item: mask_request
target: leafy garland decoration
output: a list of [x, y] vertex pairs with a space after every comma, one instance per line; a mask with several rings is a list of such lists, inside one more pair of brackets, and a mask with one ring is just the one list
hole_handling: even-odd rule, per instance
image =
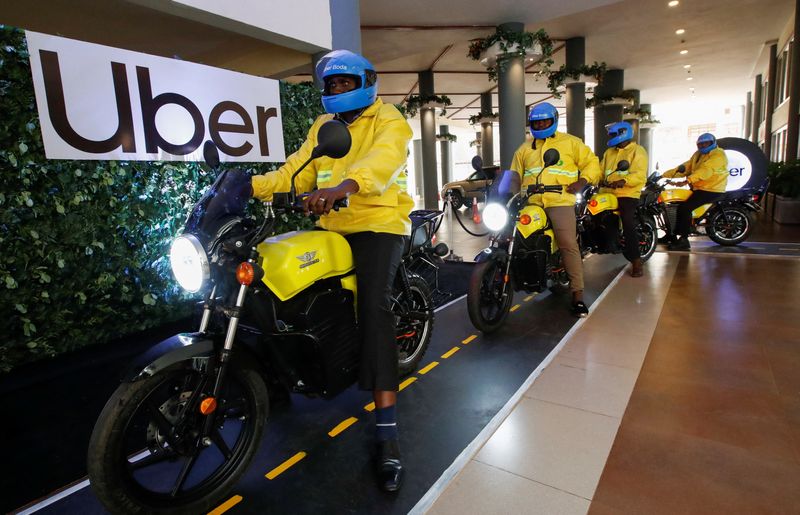
[[410, 95], [405, 102], [405, 116], [408, 118], [414, 118], [419, 110], [429, 104], [440, 104], [444, 106], [440, 112], [440, 116], [446, 115], [446, 107], [452, 105], [452, 101], [445, 95], [440, 96], [436, 95], [425, 96], [417, 95]]
[[502, 53], [498, 58], [496, 64], [488, 68], [489, 80], [497, 82], [498, 72], [505, 69], [509, 58], [527, 55], [527, 50], [533, 48], [538, 43], [542, 51], [539, 61], [540, 66], [538, 74], [548, 74], [550, 68], [554, 63], [552, 57], [554, 45], [552, 40], [543, 28], [535, 32], [520, 32], [510, 31], [497, 27], [495, 33], [484, 38], [475, 39], [471, 41], [467, 56], [476, 61], [480, 61], [483, 53], [495, 44], [499, 44]]
[[447, 133], [443, 133], [441, 134], [437, 134], [436, 137], [437, 141], [441, 141], [456, 142], [458, 137], [454, 134]]
[[653, 117], [649, 109], [636, 108], [632, 107], [627, 107], [623, 109], [624, 114], [631, 114], [635, 115], [638, 120], [641, 124], [660, 124], [661, 122]]
[[614, 98], [621, 98], [633, 101], [635, 100], [635, 92], [632, 90], [624, 90], [620, 93], [615, 95], [603, 96], [599, 96], [596, 94], [591, 98], [586, 98], [585, 105], [587, 109], [590, 108], [602, 105]]
[[590, 76], [597, 80], [598, 84], [601, 83], [604, 76], [607, 70], [607, 66], [605, 62], [599, 63], [595, 61], [592, 65], [582, 65], [575, 68], [569, 68], [563, 64], [559, 69], [548, 74], [548, 87], [556, 98], [560, 98], [562, 93], [557, 88], [565, 83], [566, 79], [570, 78], [575, 80], [579, 80], [581, 76]]
[[492, 112], [487, 114], [481, 113], [474, 115], [470, 116], [468, 120], [469, 124], [474, 125], [480, 123], [482, 119], [487, 118], [498, 118], [500, 114]]

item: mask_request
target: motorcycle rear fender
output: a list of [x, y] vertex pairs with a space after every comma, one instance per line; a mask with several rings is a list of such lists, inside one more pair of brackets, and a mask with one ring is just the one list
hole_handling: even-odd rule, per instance
[[182, 333], [173, 336], [157, 344], [138, 356], [123, 377], [121, 382], [134, 382], [148, 378], [164, 370], [177, 364], [182, 364], [188, 368], [204, 368], [214, 353], [214, 342], [202, 333]]
[[476, 263], [480, 263], [492, 260], [502, 260], [504, 261], [508, 259], [508, 254], [507, 250], [501, 248], [493, 247], [487, 247], [480, 252], [475, 258], [474, 260]]

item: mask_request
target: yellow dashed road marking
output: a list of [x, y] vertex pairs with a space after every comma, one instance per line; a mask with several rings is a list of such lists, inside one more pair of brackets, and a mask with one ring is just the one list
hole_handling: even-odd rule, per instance
[[364, 406], [364, 409], [369, 412], [371, 412], [375, 410], [375, 406], [376, 407], [374, 402], [370, 402], [370, 403]]
[[474, 334], [470, 336], [462, 341], [462, 344], [469, 344], [469, 343], [477, 338], [477, 335]]
[[240, 495], [235, 495], [224, 503], [208, 513], [208, 515], [220, 515], [224, 513], [244, 499]]
[[510, 312], [513, 312], [519, 309], [521, 306], [522, 305], [519, 304], [515, 305], [510, 308]]
[[453, 347], [453, 348], [441, 356], [441, 358], [446, 359], [453, 355], [455, 353], [461, 348], [458, 347]]
[[339, 424], [331, 430], [328, 434], [331, 437], [335, 437], [353, 424], [359, 420], [355, 417], [350, 417]]
[[410, 385], [417, 380], [417, 378], [413, 376], [411, 377], [410, 377], [404, 381], [399, 385], [399, 391], [401, 391]]
[[419, 369], [419, 374], [423, 375], [427, 373], [437, 366], [438, 366], [439, 362], [434, 361], [425, 367], [420, 370]]
[[268, 473], [267, 473], [265, 477], [270, 480], [274, 479], [281, 474], [301, 460], [306, 456], [306, 452], [298, 452], [298, 453]]
[[526, 297], [522, 300], [525, 302], [527, 302], [533, 299], [534, 297], [535, 296], [531, 295]]

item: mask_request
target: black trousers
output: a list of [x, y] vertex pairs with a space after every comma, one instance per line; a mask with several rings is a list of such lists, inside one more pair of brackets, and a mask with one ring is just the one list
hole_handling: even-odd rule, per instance
[[680, 205], [677, 211], [676, 218], [676, 227], [675, 234], [681, 237], [688, 236], [691, 224], [691, 212], [702, 205], [712, 203], [724, 194], [720, 192], [713, 192], [701, 190], [694, 190], [689, 199]]
[[639, 199], [624, 197], [618, 197], [618, 203], [623, 229], [623, 234], [625, 242], [625, 247], [623, 250], [623, 255], [628, 261], [632, 261], [641, 257], [639, 244], [641, 236], [638, 230], [638, 222], [637, 211], [639, 203]]
[[357, 278], [357, 313], [361, 335], [361, 356], [359, 374], [359, 389], [366, 390], [397, 391], [399, 385], [398, 376], [398, 350], [396, 340], [394, 316], [391, 311], [391, 291], [401, 258], [405, 240], [403, 236], [385, 233], [361, 232], [345, 236], [352, 250]]

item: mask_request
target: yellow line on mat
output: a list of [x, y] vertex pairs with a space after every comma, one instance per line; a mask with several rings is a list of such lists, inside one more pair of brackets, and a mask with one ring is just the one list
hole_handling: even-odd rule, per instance
[[220, 515], [224, 513], [244, 499], [240, 495], [235, 495], [224, 503], [208, 513], [208, 515]]
[[410, 385], [417, 380], [417, 378], [413, 376], [407, 379], [400, 384], [399, 387], [398, 391], [401, 391]]
[[375, 406], [376, 407], [374, 402], [370, 402], [370, 403], [364, 406], [364, 409], [369, 412], [371, 412], [375, 410]]
[[437, 366], [438, 366], [439, 362], [435, 361], [433, 362], [432, 362], [428, 365], [420, 370], [419, 369], [419, 374], [423, 375], [427, 373]]
[[306, 456], [306, 452], [299, 452], [265, 475], [266, 478], [271, 480], [275, 478], [301, 460]]
[[510, 312], [513, 312], [519, 309], [521, 306], [522, 305], [519, 304], [515, 305], [510, 308]]
[[470, 336], [462, 341], [462, 344], [469, 344], [469, 343], [477, 338], [477, 335], [474, 334]]
[[529, 295], [522, 300], [525, 302], [527, 302], [533, 299], [534, 297], [533, 295]]
[[331, 431], [327, 432], [330, 437], [335, 437], [353, 424], [359, 420], [355, 417], [351, 417], [336, 425]]
[[453, 355], [455, 353], [461, 348], [459, 347], [453, 347], [453, 348], [441, 356], [441, 358], [446, 359]]

